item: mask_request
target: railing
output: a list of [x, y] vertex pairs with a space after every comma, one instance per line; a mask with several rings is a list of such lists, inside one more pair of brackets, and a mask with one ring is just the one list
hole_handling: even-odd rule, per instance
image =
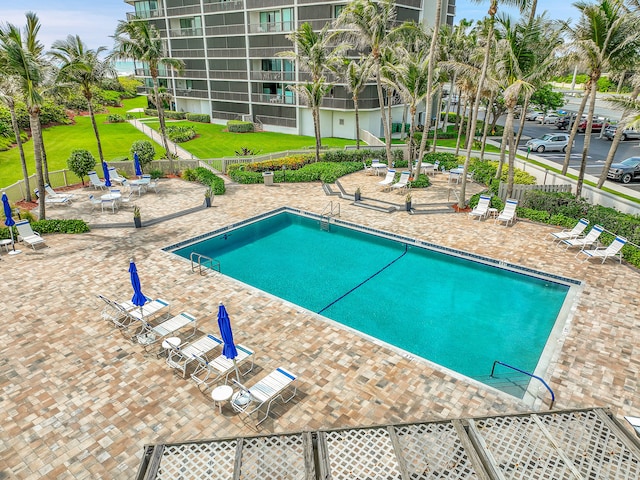
[[199, 270], [199, 274], [204, 276], [203, 267], [220, 272], [220, 263], [219, 261], [193, 251], [190, 255], [191, 266], [192, 272], [196, 270], [196, 265]]
[[491, 372], [490, 377], [493, 378], [496, 365], [499, 364], [506, 367], [528, 376], [535, 379], [539, 380], [550, 393], [551, 395], [551, 403], [548, 409], [552, 409], [555, 402], [555, 395], [553, 391], [550, 387], [545, 381], [545, 380], [540, 377], [530, 373], [507, 364], [497, 360], [495, 360], [493, 364]]
[[336, 202], [335, 201], [335, 206], [333, 201], [330, 201], [325, 207], [321, 214], [321, 216], [334, 217], [339, 217], [340, 215], [340, 203]]

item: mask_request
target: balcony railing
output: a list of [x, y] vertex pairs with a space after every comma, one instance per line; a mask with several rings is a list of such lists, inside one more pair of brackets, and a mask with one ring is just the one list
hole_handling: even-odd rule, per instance
[[171, 54], [172, 58], [203, 58], [205, 53], [204, 49], [172, 49]]
[[260, 33], [283, 32], [291, 32], [294, 28], [294, 21], [282, 21], [280, 22], [258, 23], [253, 23], [249, 25], [249, 33]]
[[236, 24], [232, 25], [222, 25], [212, 26], [206, 27], [205, 31], [207, 36], [220, 36], [244, 34], [245, 30], [244, 24]]
[[224, 58], [235, 57], [244, 58], [247, 51], [243, 48], [216, 48], [214, 49], [208, 49], [207, 52], [209, 58]]
[[209, 3], [206, 3], [206, 0], [203, 6], [203, 11], [206, 13], [213, 13], [221, 11], [225, 11], [238, 10], [242, 9], [243, 5], [242, 0], [234, 0], [226, 1], [214, 0]]
[[195, 28], [172, 28], [170, 31], [171, 37], [175, 38], [177, 37], [181, 37], [202, 36], [203, 34], [203, 29], [199, 27]]
[[219, 80], [217, 79], [226, 80], [230, 79], [235, 80], [247, 80], [247, 74], [246, 70], [213, 70], [213, 68], [210, 72], [210, 78], [213, 80]]
[[181, 16], [193, 14], [201, 14], [200, 5], [192, 5], [194, 6], [170, 7], [166, 7], [167, 16], [173, 17], [174, 16]]
[[207, 74], [206, 70], [202, 69], [185, 69], [182, 73], [177, 75], [178, 78], [207, 78]]
[[254, 93], [251, 97], [253, 102], [261, 103], [280, 104], [295, 105], [295, 100], [296, 100], [294, 95], [270, 94], [258, 94]]
[[295, 72], [269, 71], [251, 71], [251, 80], [270, 81], [280, 81], [278, 82], [287, 81], [295, 81]]
[[127, 21], [131, 21], [136, 19], [157, 18], [161, 16], [161, 10], [149, 10], [151, 11], [131, 12], [127, 12], [126, 15]]
[[278, 54], [280, 52], [291, 50], [291, 47], [287, 48], [288, 47], [255, 47], [249, 49], [249, 58], [275, 58]]
[[197, 98], [208, 98], [208, 93], [206, 90], [184, 89], [176, 89], [175, 94], [176, 97]]
[[279, 126], [294, 128], [296, 127], [296, 119], [287, 118], [262, 115], [256, 115], [260, 120], [263, 124]]
[[217, 91], [212, 91], [211, 94], [213, 100], [224, 100], [233, 101], [248, 102], [248, 95], [246, 92], [242, 93], [237, 92]]

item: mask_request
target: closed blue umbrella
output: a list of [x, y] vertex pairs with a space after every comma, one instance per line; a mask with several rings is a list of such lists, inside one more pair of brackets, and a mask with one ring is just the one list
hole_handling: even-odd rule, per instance
[[22, 252], [19, 250], [15, 250], [15, 244], [13, 234], [13, 226], [15, 225], [15, 221], [13, 220], [12, 215], [11, 207], [9, 203], [8, 198], [4, 191], [2, 195], [2, 200], [4, 211], [6, 218], [4, 224], [9, 228], [13, 250], [12, 250], [11, 254], [17, 254]]
[[135, 173], [137, 176], [141, 176], [143, 174], [140, 163], [138, 153], [136, 152], [134, 152], [134, 163]]
[[105, 186], [109, 187], [112, 185], [110, 180], [110, 176], [107, 163], [103, 161], [102, 164], [102, 166], [104, 174], [105, 182]]
[[133, 304], [140, 307], [142, 317], [142, 308], [147, 300], [145, 296], [141, 290], [141, 286], [136, 266], [133, 260], [130, 260], [130, 265], [129, 270], [131, 283], [133, 288], [134, 292], [132, 299]]
[[233, 360], [237, 380], [240, 382], [239, 374], [235, 359], [238, 354], [235, 346], [229, 317], [225, 307], [220, 301], [218, 315], [218, 324], [221, 336], [224, 343], [223, 350], [223, 355], [227, 358]]

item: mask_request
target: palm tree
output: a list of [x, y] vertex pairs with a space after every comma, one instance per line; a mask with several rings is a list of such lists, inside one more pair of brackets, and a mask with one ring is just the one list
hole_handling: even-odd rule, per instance
[[50, 55], [58, 65], [59, 69], [57, 77], [57, 82], [67, 85], [77, 85], [87, 101], [90, 117], [97, 143], [99, 157], [101, 164], [104, 160], [98, 128], [95, 119], [92, 102], [93, 96], [93, 88], [109, 77], [115, 77], [116, 73], [109, 60], [102, 61], [99, 56], [106, 51], [106, 47], [100, 47], [96, 50], [87, 49], [79, 36], [69, 35], [66, 40], [59, 40], [53, 43]]
[[369, 50], [373, 65], [372, 72], [376, 79], [377, 91], [385, 139], [387, 160], [390, 166], [392, 161], [391, 146], [391, 135], [385, 110], [385, 101], [382, 86], [382, 60], [384, 50], [389, 46], [388, 35], [396, 20], [396, 13], [394, 0], [383, 0], [379, 1], [369, 0], [354, 0], [343, 9], [336, 21], [336, 26], [345, 28], [343, 34], [347, 41], [365, 50]]
[[[3, 25], [0, 29], [0, 49], [2, 50], [6, 68], [5, 72], [17, 79], [24, 97], [29, 117], [30, 126], [33, 143], [38, 191], [44, 193], [44, 182], [42, 152], [42, 135], [39, 115], [43, 99], [40, 89], [44, 81], [44, 62], [42, 56], [43, 46], [36, 38], [41, 25], [35, 13], [29, 12], [25, 15], [27, 21], [23, 34], [19, 28], [11, 24]], [[41, 220], [46, 218], [45, 201], [40, 201], [38, 215]]]
[[369, 59], [362, 56], [357, 60], [346, 57], [342, 57], [335, 68], [344, 83], [347, 91], [351, 92], [354, 105], [356, 136], [356, 149], [360, 149], [360, 134], [359, 111], [359, 95], [363, 90], [370, 77], [370, 73], [372, 65]]
[[160, 125], [160, 131], [166, 156], [170, 163], [169, 169], [173, 171], [173, 162], [167, 139], [163, 104], [160, 99], [160, 89], [158, 79], [160, 72], [160, 66], [172, 68], [182, 73], [185, 66], [182, 60], [171, 58], [166, 55], [164, 45], [159, 32], [156, 27], [147, 21], [136, 18], [130, 21], [120, 21], [116, 27], [115, 36], [115, 49], [109, 57], [115, 59], [131, 59], [135, 61], [140, 61], [147, 65], [152, 79], [154, 96]]
[[[601, 0], [596, 4], [578, 2], [573, 5], [581, 11], [581, 17], [575, 27], [566, 25], [570, 37], [573, 41], [572, 46], [580, 58], [585, 59], [589, 69], [589, 77], [587, 82], [589, 91], [589, 108], [580, 168], [576, 189], [577, 197], [581, 194], [586, 168], [588, 151], [590, 146], [593, 116], [594, 115], [597, 90], [597, 83], [602, 73], [606, 69], [623, 63], [623, 59], [631, 55], [635, 55], [640, 45], [640, 32], [637, 26], [637, 16], [629, 15], [629, 11], [625, 6], [623, 0]], [[571, 145], [578, 125], [577, 121], [571, 132], [569, 146]], [[571, 151], [568, 147], [564, 165], [568, 165], [568, 158]], [[563, 173], [567, 172], [563, 164]], [[586, 99], [581, 104], [582, 110]], [[583, 113], [579, 110], [578, 118]]]
[[[19, 151], [25, 188], [25, 199], [28, 203], [32, 201], [29, 180], [29, 176], [22, 141], [20, 134], [20, 130], [15, 109], [16, 98], [21, 94], [19, 85], [16, 77], [12, 76], [0, 77], [0, 99], [9, 109], [17, 147]], [[0, 58], [0, 69], [6, 64]]]
[[292, 86], [291, 89], [301, 94], [306, 101], [312, 112], [316, 142], [316, 162], [320, 159], [319, 155], [321, 144], [320, 115], [319, 111], [322, 99], [330, 90], [331, 86], [324, 75], [329, 71], [329, 67], [337, 62], [341, 51], [348, 47], [344, 45], [332, 46], [332, 37], [329, 33], [330, 24], [326, 24], [319, 32], [315, 32], [310, 23], [304, 22], [298, 29], [286, 37], [294, 43], [295, 51], [278, 52], [280, 56], [297, 60], [300, 70], [310, 73], [311, 81], [298, 86]]

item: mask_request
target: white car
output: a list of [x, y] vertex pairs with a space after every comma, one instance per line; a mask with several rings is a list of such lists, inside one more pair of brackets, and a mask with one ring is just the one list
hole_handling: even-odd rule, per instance
[[545, 115], [538, 115], [534, 120], [542, 124], [555, 124], [560, 117], [561, 116], [555, 113], [549, 113]]
[[525, 115], [525, 119], [528, 120], [533, 121], [540, 115], [544, 115], [544, 112], [538, 111], [531, 111], [533, 112], [529, 112]]
[[539, 138], [535, 138], [528, 141], [526, 145], [529, 151], [534, 151], [540, 153], [547, 151], [560, 151], [565, 152], [568, 145], [569, 135], [564, 133], [554, 133], [552, 134], [546, 134]]

